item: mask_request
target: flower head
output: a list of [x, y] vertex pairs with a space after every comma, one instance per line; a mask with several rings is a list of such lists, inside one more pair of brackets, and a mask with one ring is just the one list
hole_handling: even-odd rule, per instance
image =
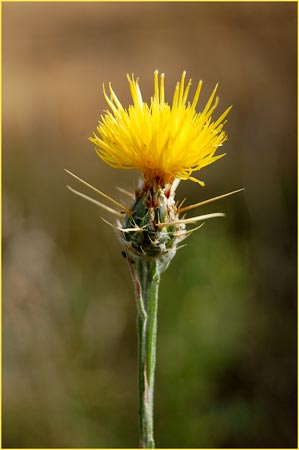
[[188, 96], [191, 83], [190, 79], [185, 87], [185, 72], [183, 72], [180, 82], [176, 84], [171, 105], [165, 101], [164, 74], [158, 75], [158, 71], [154, 71], [154, 93], [149, 105], [143, 100], [138, 80], [128, 76], [133, 103], [126, 110], [122, 105], [109, 84], [110, 96], [103, 89], [106, 101], [110, 108], [101, 117], [96, 133], [90, 139], [96, 146], [96, 150], [101, 159], [114, 168], [129, 169], [139, 169], [143, 174], [145, 181], [155, 181], [162, 185], [172, 183], [176, 178], [184, 180], [190, 179], [204, 186], [203, 182], [192, 176], [193, 172], [197, 171], [221, 158], [224, 154], [216, 155], [217, 150], [228, 137], [223, 130], [225, 119], [231, 107], [227, 108], [214, 122], [211, 117], [219, 101], [216, 96], [217, 84], [204, 108], [201, 112], [195, 112], [203, 83], [199, 82], [192, 102], [188, 101]]

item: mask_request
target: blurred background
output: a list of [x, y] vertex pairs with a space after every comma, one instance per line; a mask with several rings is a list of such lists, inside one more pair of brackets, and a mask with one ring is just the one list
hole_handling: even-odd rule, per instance
[[66, 184], [79, 187], [64, 171], [65, 167], [110, 195], [125, 201], [115, 186], [133, 190], [139, 175], [132, 171], [115, 170], [105, 165], [96, 155], [89, 139], [105, 106], [101, 85], [110, 81], [125, 106], [130, 100], [126, 73], [138, 75], [146, 101], [153, 92], [153, 70], [166, 72], [166, 94], [170, 102], [173, 89], [183, 70], [196, 82], [204, 80], [200, 109], [218, 81], [220, 100], [217, 115], [232, 103], [227, 130], [230, 140], [223, 145], [228, 155], [199, 174], [206, 183], [205, 189], [191, 182], [181, 183], [176, 197], [192, 203], [245, 186], [245, 192], [202, 208], [197, 214], [224, 211], [227, 218], [211, 220], [188, 240], [188, 246], [180, 250], [162, 280], [160, 293], [155, 416], [156, 447], [281, 447], [297, 447], [296, 250], [296, 58], [296, 3], [271, 2], [259, 3], [3, 3], [3, 398], [3, 447], [138, 447], [136, 366], [137, 362], [136, 315], [132, 282], [115, 233], [99, 219], [103, 212], [67, 191]]

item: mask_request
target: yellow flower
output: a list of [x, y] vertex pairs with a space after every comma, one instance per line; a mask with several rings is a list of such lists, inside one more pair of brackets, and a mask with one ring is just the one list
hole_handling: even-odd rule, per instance
[[101, 159], [114, 168], [129, 169], [138, 169], [143, 173], [145, 181], [155, 181], [162, 185], [173, 182], [176, 178], [184, 180], [189, 179], [204, 186], [203, 182], [192, 176], [193, 172], [197, 171], [221, 158], [224, 154], [216, 155], [217, 150], [228, 137], [223, 130], [224, 120], [232, 107], [227, 108], [217, 120], [212, 121], [212, 115], [218, 103], [216, 95], [217, 84], [202, 112], [195, 112], [202, 86], [202, 81], [199, 82], [192, 102], [188, 101], [188, 95], [192, 80], [185, 86], [185, 71], [180, 80], [176, 85], [171, 106], [165, 101], [164, 80], [164, 74], [158, 75], [158, 71], [154, 71], [154, 94], [149, 105], [143, 101], [138, 79], [127, 76], [129, 82], [133, 103], [126, 109], [122, 106], [109, 83], [110, 97], [104, 92], [105, 99], [111, 110], [102, 115], [97, 128], [98, 136], [94, 134], [90, 139], [96, 146], [96, 150]]

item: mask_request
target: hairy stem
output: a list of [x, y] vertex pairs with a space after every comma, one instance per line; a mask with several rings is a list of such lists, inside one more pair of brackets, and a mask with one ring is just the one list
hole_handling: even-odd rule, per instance
[[138, 357], [138, 380], [139, 402], [139, 414], [140, 448], [155, 448], [153, 429], [154, 384], [156, 358], [157, 318], [158, 298], [158, 291], [160, 279], [160, 273], [155, 260], [139, 259], [134, 265], [130, 264], [131, 272], [135, 286], [135, 293], [137, 308]]

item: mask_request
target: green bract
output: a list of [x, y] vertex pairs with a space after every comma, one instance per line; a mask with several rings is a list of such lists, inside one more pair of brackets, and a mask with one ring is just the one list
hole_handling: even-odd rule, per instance
[[185, 224], [178, 223], [179, 219], [177, 207], [174, 200], [174, 195], [169, 186], [163, 187], [156, 183], [150, 184], [143, 183], [141, 187], [135, 192], [135, 200], [131, 208], [132, 213], [125, 215], [122, 225], [121, 239], [127, 250], [130, 256], [134, 258], [139, 257], [157, 258], [164, 262], [171, 260], [175, 253], [178, 244], [186, 235]]

